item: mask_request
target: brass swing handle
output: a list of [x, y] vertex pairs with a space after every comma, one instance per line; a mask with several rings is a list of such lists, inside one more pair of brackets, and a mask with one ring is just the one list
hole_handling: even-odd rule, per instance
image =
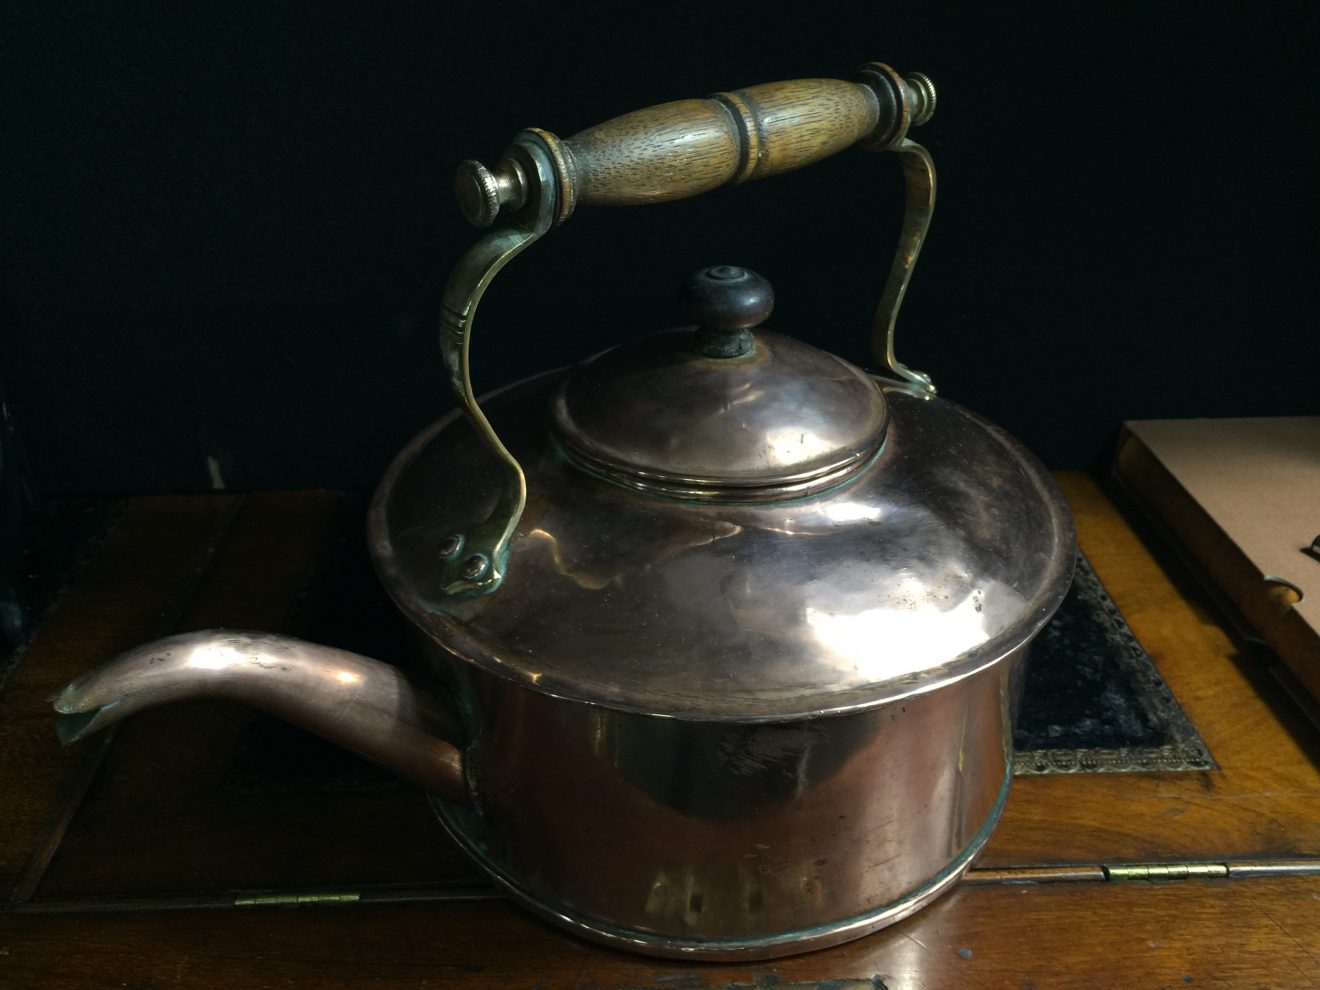
[[502, 584], [516, 527], [527, 502], [526, 478], [520, 464], [500, 439], [479, 405], [470, 374], [471, 331], [480, 302], [491, 281], [511, 260], [569, 216], [578, 204], [625, 205], [664, 202], [797, 169], [859, 143], [868, 150], [897, 152], [903, 160], [907, 193], [904, 226], [875, 320], [874, 349], [885, 372], [932, 392], [929, 377], [902, 366], [893, 356], [893, 323], [927, 228], [934, 199], [934, 171], [926, 150], [905, 138], [909, 128], [929, 121], [935, 107], [935, 86], [920, 72], [902, 76], [882, 62], [863, 65], [855, 82], [815, 79], [765, 84], [701, 99], [662, 104], [618, 117], [564, 140], [539, 128], [522, 131], [493, 170], [473, 161], [463, 162], [454, 180], [460, 209], [469, 221], [480, 227], [502, 220], [466, 252], [449, 276], [441, 306], [441, 349], [456, 401], [503, 469], [504, 481], [492, 512], [463, 532], [449, 534], [437, 548], [441, 590], [454, 599], [493, 592]]
[[[769, 83], [698, 99], [671, 102], [625, 114], [563, 140], [543, 130], [532, 130], [551, 151], [558, 188], [555, 223], [562, 223], [578, 205], [635, 205], [669, 201], [798, 169], [862, 142], [870, 150], [889, 150], [903, 140], [909, 128], [929, 121], [935, 107], [935, 88], [923, 73], [902, 76], [884, 63], [872, 62], [860, 68], [856, 81], [809, 79]], [[476, 226], [489, 226], [503, 210], [519, 210], [527, 201], [529, 181], [517, 157], [507, 156], [491, 171], [477, 162], [463, 162], [455, 181], [461, 211]]]

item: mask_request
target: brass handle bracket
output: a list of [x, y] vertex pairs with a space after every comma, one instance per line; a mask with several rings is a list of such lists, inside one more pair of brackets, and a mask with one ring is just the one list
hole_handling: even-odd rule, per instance
[[460, 210], [473, 225], [493, 228], [463, 255], [447, 282], [441, 312], [441, 351], [458, 404], [503, 469], [502, 489], [490, 514], [463, 532], [449, 534], [436, 549], [441, 568], [441, 590], [455, 598], [496, 591], [504, 579], [510, 544], [527, 501], [524, 471], [499, 438], [477, 402], [469, 370], [471, 327], [486, 287], [508, 262], [573, 213], [578, 204], [623, 205], [669, 201], [799, 168], [856, 144], [870, 151], [895, 151], [903, 162], [906, 185], [904, 224], [872, 329], [873, 348], [884, 372], [933, 394], [931, 378], [896, 361], [893, 343], [896, 317], [927, 231], [934, 202], [934, 168], [927, 150], [906, 138], [910, 128], [928, 122], [936, 106], [935, 87], [923, 73], [902, 75], [881, 62], [864, 64], [853, 82], [813, 79], [771, 84], [648, 108], [608, 121], [565, 140], [539, 128], [522, 131], [492, 170], [473, 160], [460, 164], [454, 184]]
[[[461, 409], [491, 452], [498, 458], [504, 475], [496, 504], [488, 517], [463, 532], [448, 535], [436, 549], [440, 562], [442, 591], [455, 598], [494, 592], [503, 581], [510, 543], [526, 503], [526, 477], [520, 465], [499, 438], [478, 403], [470, 374], [471, 331], [478, 306], [491, 281], [509, 262], [553, 227], [560, 198], [551, 151], [533, 133], [521, 133], [500, 164], [500, 178], [491, 178], [495, 197], [507, 193], [519, 200], [517, 211], [508, 216], [506, 223], [488, 232], [462, 256], [446, 283], [441, 309], [440, 345], [451, 388]], [[461, 167], [457, 184], [460, 204], [470, 199], [472, 170]]]
[[933, 395], [937, 390], [929, 375], [909, 368], [896, 358], [894, 344], [897, 317], [917, 259], [928, 231], [935, 202], [936, 179], [933, 161], [928, 151], [915, 142], [902, 137], [892, 149], [899, 156], [903, 169], [906, 189], [904, 217], [898, 245], [873, 322], [872, 335], [872, 349], [882, 374], [916, 386]]
[[873, 322], [871, 347], [883, 375], [914, 385], [926, 393], [934, 394], [936, 389], [929, 375], [909, 368], [896, 358], [894, 344], [897, 316], [928, 230], [935, 203], [936, 179], [933, 161], [926, 148], [906, 137], [910, 127], [923, 125], [932, 118], [938, 98], [933, 82], [925, 73], [916, 72], [903, 77], [885, 63], [873, 62], [863, 66], [859, 73], [881, 100], [891, 98], [893, 126], [887, 135], [877, 134], [862, 146], [869, 151], [893, 151], [901, 160], [905, 184], [904, 216], [898, 244]]

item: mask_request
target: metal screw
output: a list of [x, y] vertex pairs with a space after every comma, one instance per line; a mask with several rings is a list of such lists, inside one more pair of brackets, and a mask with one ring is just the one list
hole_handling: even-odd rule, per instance
[[461, 572], [464, 579], [471, 581], [479, 578], [487, 571], [489, 563], [485, 555], [480, 553], [473, 553], [463, 564]]
[[919, 72], [914, 72], [907, 76], [905, 81], [909, 84], [911, 94], [915, 97], [911, 120], [911, 126], [921, 126], [928, 122], [934, 114], [937, 101], [936, 90], [933, 82], [926, 74]]
[[455, 175], [455, 191], [460, 211], [469, 222], [478, 227], [486, 227], [493, 223], [503, 208], [519, 209], [528, 201], [527, 183], [522, 169], [515, 160], [506, 158], [499, 163], [493, 171], [478, 162], [470, 160], [461, 163]]
[[449, 536], [443, 540], [438, 549], [438, 553], [441, 558], [447, 560], [452, 559], [458, 555], [462, 548], [463, 544], [463, 537], [457, 533]]
[[461, 163], [454, 176], [455, 192], [460, 211], [468, 222], [479, 228], [491, 225], [499, 213], [501, 205], [499, 188], [494, 175], [480, 162], [469, 160]]

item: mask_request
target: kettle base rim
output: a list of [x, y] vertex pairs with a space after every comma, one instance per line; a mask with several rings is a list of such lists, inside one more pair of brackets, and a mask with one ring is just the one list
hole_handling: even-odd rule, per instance
[[562, 905], [547, 903], [494, 864], [449, 815], [452, 804], [433, 794], [426, 795], [431, 807], [449, 836], [506, 896], [539, 918], [591, 942], [652, 957], [703, 962], [762, 961], [826, 949], [873, 934], [916, 913], [948, 891], [963, 877], [987, 842], [1001, 818], [1014, 778], [1012, 758], [1006, 762], [1003, 781], [994, 803], [980, 828], [960, 853], [915, 889], [870, 911], [804, 929], [741, 939], [701, 939], [617, 926]]

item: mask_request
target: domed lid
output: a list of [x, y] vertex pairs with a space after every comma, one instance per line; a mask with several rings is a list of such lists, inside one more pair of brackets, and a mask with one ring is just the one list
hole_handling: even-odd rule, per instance
[[783, 335], [750, 330], [769, 315], [774, 302], [770, 286], [760, 275], [731, 265], [696, 272], [680, 293], [681, 307], [698, 327], [652, 335], [605, 352], [577, 368], [561, 385], [552, 404], [555, 435], [574, 461], [617, 482], [641, 490], [719, 501], [754, 501], [810, 494], [843, 482], [863, 468], [881, 447], [887, 419], [884, 397], [876, 381], [845, 360]]
[[463, 598], [445, 594], [440, 564], [451, 538], [488, 517], [502, 494], [498, 459], [456, 412], [418, 437], [389, 470], [373, 503], [369, 536], [382, 581], [409, 618], [452, 655], [538, 692], [617, 709], [696, 720], [782, 720], [868, 707], [939, 687], [1002, 659], [1030, 639], [1056, 608], [1069, 583], [1075, 550], [1069, 515], [1050, 476], [1012, 439], [952, 403], [906, 385], [882, 385], [889, 421], [882, 449], [846, 481], [807, 497], [749, 501], [672, 497], [580, 468], [546, 429], [546, 408], [563, 389], [560, 373], [545, 374], [483, 399], [490, 420], [527, 472], [527, 503], [511, 545], [507, 577], [495, 592]]

